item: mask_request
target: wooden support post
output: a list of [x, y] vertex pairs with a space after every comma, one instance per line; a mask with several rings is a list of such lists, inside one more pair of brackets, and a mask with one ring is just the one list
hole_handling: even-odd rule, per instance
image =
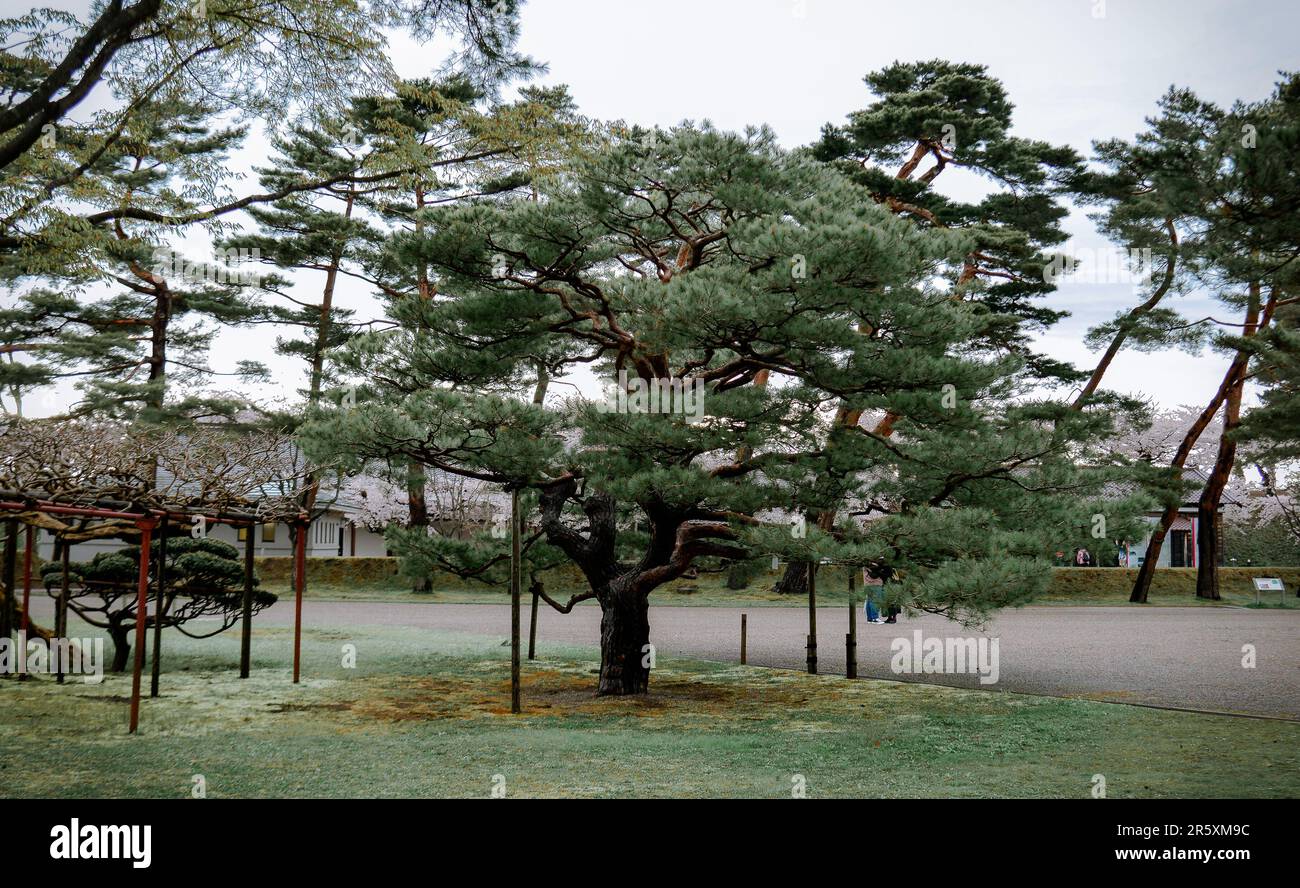
[[530, 624], [528, 654], [527, 656], [530, 661], [535, 659], [535, 649], [539, 604], [539, 596], [535, 588], [532, 592]]
[[511, 712], [516, 714], [521, 712], [520, 692], [520, 633], [521, 535], [519, 507], [519, 493], [516, 488], [512, 491], [511, 510], [511, 555], [510, 578], [511, 608]]
[[22, 630], [23, 634], [31, 632], [31, 559], [35, 556], [36, 538], [36, 528], [30, 523], [27, 527], [27, 548], [22, 555]]
[[143, 519], [137, 523], [141, 530], [141, 535], [136, 613], [135, 617], [136, 629], [132, 690], [130, 701], [129, 733], [134, 734], [138, 729], [141, 682], [144, 660], [144, 650], [146, 642], [145, 627], [148, 615], [148, 593], [151, 537], [154, 524], [153, 519]]
[[[25, 647], [28, 640], [27, 636], [30, 631], [30, 598], [34, 544], [36, 529], [33, 525], [27, 525], [26, 530], [23, 579], [22, 608], [22, 617], [19, 637], [21, 646]], [[19, 680], [27, 680], [29, 676], [25, 671], [18, 675]]]
[[[62, 541], [61, 552], [61, 581], [60, 594], [56, 602], [55, 637], [61, 641], [67, 637], [67, 614], [68, 600], [70, 593], [70, 546], [66, 541]], [[63, 660], [60, 656], [57, 683], [64, 684]], [[70, 649], [65, 645], [61, 645], [60, 650], [66, 650]]]
[[816, 592], [815, 581], [817, 564], [815, 560], [810, 560], [808, 564], [808, 574], [807, 578], [809, 611], [809, 632], [807, 642], [807, 670], [809, 674], [817, 674], [817, 638], [816, 615]]
[[747, 661], [747, 615], [744, 613], [741, 614], [740, 642], [740, 665], [746, 665]]
[[167, 518], [162, 517], [159, 527], [159, 543], [160, 551], [157, 569], [152, 659], [150, 698], [156, 698], [159, 694], [161, 637], [163, 617], [165, 610], [165, 576], [167, 552]]
[[250, 676], [251, 643], [251, 626], [253, 597], [254, 561], [254, 526], [250, 526], [247, 533], [244, 557], [244, 579], [242, 605], [241, 626], [240, 679], [246, 679]]
[[857, 678], [856, 644], [857, 626], [855, 592], [855, 566], [849, 565], [848, 585], [849, 631], [846, 637], [846, 678], [853, 679]]
[[5, 523], [6, 533], [3, 550], [3, 564], [0, 568], [0, 581], [3, 585], [5, 594], [3, 606], [0, 610], [0, 638], [7, 639], [13, 634], [17, 608], [16, 591], [17, 538], [19, 521], [11, 519]]
[[300, 521], [297, 525], [295, 560], [295, 606], [293, 668], [293, 683], [297, 684], [300, 680], [301, 643], [302, 603], [306, 580], [306, 540], [310, 525], [309, 521]]

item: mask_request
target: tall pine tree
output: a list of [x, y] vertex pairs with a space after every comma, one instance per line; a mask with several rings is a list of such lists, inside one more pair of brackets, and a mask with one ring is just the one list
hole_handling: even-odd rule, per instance
[[[654, 590], [702, 563], [744, 559], [765, 551], [896, 571], [897, 603], [973, 623], [1044, 588], [1051, 573], [1046, 552], [1087, 535], [1099, 516], [1122, 534], [1132, 505], [1102, 501], [1099, 439], [1112, 432], [1106, 419], [1020, 396], [1027, 358], [1022, 354], [979, 355], [968, 344], [994, 335], [1003, 318], [951, 294], [940, 278], [971, 255], [971, 236], [899, 218], [864, 188], [823, 163], [781, 151], [765, 130], [741, 136], [687, 127], [617, 142], [539, 184], [538, 200], [486, 201], [430, 212], [425, 226], [397, 238], [391, 247], [410, 269], [431, 268], [438, 298], [408, 301], [399, 320], [418, 348], [357, 348], [356, 361], [371, 375], [399, 374], [414, 383], [406, 394], [326, 412], [304, 429], [305, 448], [319, 460], [413, 459], [448, 473], [526, 489], [537, 498], [537, 528], [581, 570], [602, 610], [600, 694], [642, 693], [649, 686], [648, 599]], [[610, 402], [534, 403], [529, 369], [540, 352], [551, 354], [559, 373], [590, 365], [610, 388]], [[808, 506], [809, 489], [832, 476], [857, 513], [846, 528], [794, 538], [779, 516]], [[838, 405], [895, 413], [897, 434], [888, 437], [858, 425], [830, 435]]]
[[[1011, 135], [1013, 107], [1002, 84], [982, 66], [933, 60], [892, 64], [863, 78], [875, 99], [867, 108], [850, 113], [844, 125], [827, 124], [810, 152], [868, 190], [874, 201], [919, 227], [961, 231], [969, 237], [969, 250], [948, 273], [952, 296], [967, 302], [989, 319], [972, 347], [1023, 359], [1022, 375], [1049, 385], [1078, 378], [1073, 368], [1031, 350], [1030, 335], [1055, 323], [1063, 314], [1040, 303], [1056, 286], [1043, 272], [1050, 250], [1067, 239], [1060, 225], [1068, 211], [1055, 199], [1060, 185], [1078, 172], [1080, 160], [1073, 150]], [[959, 200], [945, 193], [943, 186], [955, 175], [977, 176], [985, 195], [976, 201]], [[789, 563], [776, 591], [800, 595], [806, 590], [807, 564]], [[825, 530], [833, 525], [839, 506], [830, 483], [826, 500], [815, 505], [807, 517]], [[888, 410], [872, 424], [876, 433], [889, 437], [899, 416]], [[860, 412], [841, 405], [836, 424], [853, 427], [866, 420]]]

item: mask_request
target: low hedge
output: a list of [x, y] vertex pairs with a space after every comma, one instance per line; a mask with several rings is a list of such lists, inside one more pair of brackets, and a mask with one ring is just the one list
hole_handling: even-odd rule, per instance
[[[308, 557], [307, 561], [307, 584], [309, 593], [313, 586], [342, 587], [357, 589], [400, 589], [409, 586], [408, 582], [398, 575], [399, 559], [391, 557]], [[286, 556], [266, 556], [255, 559], [255, 567], [264, 584], [288, 587], [291, 583], [293, 559]], [[464, 580], [450, 573], [436, 572], [432, 577], [433, 589], [485, 589], [483, 583]], [[566, 566], [546, 572], [546, 576], [558, 587], [563, 588], [580, 583], [581, 577], [575, 566]]]
[[[1128, 597], [1138, 573], [1138, 568], [1066, 568], [1056, 568], [1047, 596], [1057, 598]], [[1300, 567], [1221, 567], [1219, 571], [1221, 590], [1224, 595], [1255, 597], [1252, 579], [1259, 577], [1277, 577], [1283, 580], [1289, 597], [1293, 597], [1300, 586]], [[1158, 568], [1154, 575], [1149, 597], [1195, 597], [1197, 568]], [[1265, 600], [1277, 601], [1278, 592], [1264, 593]]]
[[[383, 557], [309, 557], [306, 560], [308, 589], [314, 584], [337, 586], [390, 586], [397, 582], [398, 559]], [[255, 570], [265, 584], [289, 586], [292, 580], [293, 558], [284, 556], [255, 557]]]
[[[308, 586], [361, 589], [392, 590], [405, 588], [407, 583], [398, 576], [398, 559], [382, 557], [312, 557], [307, 559]], [[1137, 574], [1137, 568], [1064, 568], [1054, 568], [1053, 580], [1045, 597], [1056, 599], [1127, 598]], [[1255, 598], [1251, 579], [1258, 577], [1280, 577], [1285, 584], [1288, 598], [1293, 597], [1300, 586], [1300, 568], [1294, 567], [1220, 567], [1221, 587], [1226, 596]], [[1191, 597], [1195, 596], [1196, 568], [1161, 568], [1156, 571], [1151, 590], [1152, 597]], [[264, 585], [289, 587], [293, 560], [286, 556], [256, 558], [256, 569]], [[568, 565], [547, 572], [547, 589], [562, 590], [581, 588], [582, 579], [576, 569]], [[484, 589], [481, 583], [469, 583], [451, 574], [437, 574], [432, 579], [434, 589]], [[776, 575], [761, 573], [751, 584], [751, 588], [769, 588]], [[837, 572], [833, 580], [829, 572], [822, 580], [827, 589], [838, 588], [844, 581]], [[1271, 593], [1271, 600], [1276, 601], [1277, 593]]]

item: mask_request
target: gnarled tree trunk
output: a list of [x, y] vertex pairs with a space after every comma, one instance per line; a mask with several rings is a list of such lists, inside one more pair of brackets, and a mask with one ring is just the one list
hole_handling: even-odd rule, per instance
[[[540, 524], [549, 543], [561, 549], [584, 574], [591, 592], [572, 597], [568, 605], [560, 605], [538, 590], [541, 598], [561, 612], [568, 612], [575, 602], [595, 597], [602, 607], [600, 676], [597, 695], [623, 695], [647, 693], [653, 654], [649, 644], [648, 596], [653, 589], [685, 574], [696, 557], [713, 557], [734, 560], [750, 557], [748, 550], [730, 544], [737, 535], [720, 513], [696, 508], [677, 510], [657, 499], [639, 503], [651, 521], [650, 543], [641, 559], [634, 565], [619, 562], [616, 552], [616, 501], [608, 493], [581, 491], [574, 475], [551, 481], [539, 489]], [[579, 506], [587, 519], [585, 528], [574, 527], [564, 520], [564, 507], [569, 501]]]
[[[636, 564], [620, 563], [617, 554], [617, 503], [610, 493], [580, 489], [577, 477], [570, 474], [539, 487], [539, 522], [548, 543], [560, 549], [582, 571], [591, 592], [571, 598], [569, 605], [560, 606], [539, 591], [543, 601], [565, 613], [578, 601], [596, 597], [602, 608], [599, 696], [647, 693], [653, 653], [649, 645], [648, 595], [658, 586], [682, 576], [697, 558], [712, 557], [735, 561], [752, 556], [746, 549], [732, 544], [738, 538], [725, 513], [697, 507], [682, 509], [655, 498], [637, 502], [650, 522], [649, 544]], [[565, 520], [564, 509], [571, 502], [580, 508], [586, 520], [586, 527], [573, 526]]]
[[808, 562], [796, 561], [786, 563], [783, 573], [775, 585], [773, 591], [779, 594], [803, 596], [807, 594]]
[[624, 695], [647, 693], [650, 669], [648, 598], [636, 591], [625, 578], [612, 582], [605, 594], [597, 596], [602, 608], [600, 647], [601, 661], [597, 695]]
[[118, 622], [109, 626], [107, 630], [114, 647], [113, 657], [110, 668], [110, 672], [119, 673], [124, 672], [128, 665], [131, 648], [130, 641], [130, 628], [122, 623]]

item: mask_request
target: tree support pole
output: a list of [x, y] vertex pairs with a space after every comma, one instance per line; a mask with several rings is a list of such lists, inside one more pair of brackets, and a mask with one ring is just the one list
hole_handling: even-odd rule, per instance
[[[36, 528], [32, 525], [28, 525], [26, 529], [22, 608], [22, 619], [20, 637], [22, 646], [27, 644], [27, 635], [30, 630], [30, 599], [33, 553]], [[19, 673], [19, 679], [25, 681], [28, 677], [27, 672]]]
[[247, 534], [244, 557], [244, 580], [242, 604], [241, 629], [240, 678], [245, 680], [250, 674], [251, 634], [254, 550], [253, 526], [249, 526]]
[[165, 516], [160, 522], [159, 538], [160, 554], [157, 572], [154, 622], [150, 697], [155, 699], [159, 695], [161, 638], [163, 617], [165, 609], [165, 575], [167, 551], [167, 520]]
[[32, 568], [36, 528], [29, 524], [26, 529], [24, 564], [23, 601], [22, 605], [23, 612], [21, 632], [26, 633], [30, 631], [30, 597], [32, 577]]
[[855, 597], [855, 567], [850, 564], [848, 577], [849, 621], [849, 631], [846, 637], [846, 679], [857, 679], [856, 641], [857, 629], [857, 616]]
[[516, 714], [521, 713], [520, 696], [520, 620], [521, 549], [520, 530], [519, 493], [516, 488], [512, 491], [511, 510], [511, 557], [510, 580], [511, 604], [511, 713]]
[[807, 642], [807, 673], [812, 674], [817, 674], [817, 638], [816, 615], [816, 590], [815, 586], [816, 562], [809, 560], [807, 577], [808, 583], [809, 620], [809, 632]]
[[136, 631], [129, 727], [129, 733], [134, 734], [138, 729], [141, 682], [144, 660], [144, 650], [146, 642], [145, 630], [148, 614], [148, 596], [150, 551], [152, 532], [154, 524], [153, 519], [143, 519], [136, 524], [141, 530], [141, 552], [139, 562], [139, 571], [136, 616]]
[[742, 612], [741, 616], [740, 641], [740, 665], [746, 665], [747, 661], [747, 615]]
[[530, 661], [535, 659], [535, 647], [537, 631], [538, 609], [539, 595], [534, 584], [532, 593], [528, 654], [527, 657]]
[[[63, 640], [67, 634], [67, 609], [70, 592], [70, 545], [63, 540], [61, 555], [61, 589], [56, 605], [55, 632], [56, 639]], [[64, 684], [63, 660], [60, 656], [57, 678], [59, 684]]]
[[0, 609], [0, 638], [9, 639], [14, 631], [14, 622], [16, 615], [16, 572], [18, 523], [16, 519], [11, 519], [6, 522], [6, 533], [3, 551], [3, 564], [1, 568], [0, 583], [3, 583], [5, 595], [3, 605]]
[[300, 680], [302, 603], [306, 579], [305, 572], [305, 555], [306, 539], [310, 523], [300, 521], [297, 530], [295, 560], [295, 611], [293, 665], [293, 683], [297, 684]]

